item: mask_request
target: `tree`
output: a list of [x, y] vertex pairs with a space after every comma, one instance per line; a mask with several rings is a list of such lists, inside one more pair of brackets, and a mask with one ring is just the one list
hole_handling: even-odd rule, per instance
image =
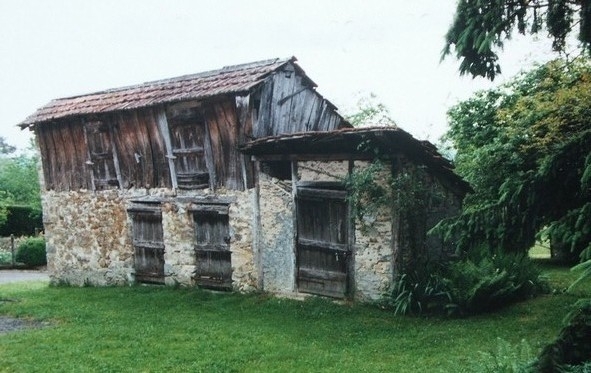
[[37, 168], [37, 155], [20, 155], [0, 160], [0, 192], [4, 192], [8, 201], [12, 204], [25, 205], [41, 209], [40, 194], [40, 189]]
[[38, 157], [35, 152], [12, 156], [8, 156], [15, 151], [15, 147], [7, 144], [4, 139], [0, 137], [0, 178], [0, 228], [6, 223], [8, 215], [9, 206], [17, 205], [30, 207], [38, 214], [40, 214], [41, 208], [40, 189], [37, 168]]
[[515, 29], [522, 34], [536, 34], [542, 30], [546, 30], [553, 42], [553, 49], [558, 52], [564, 52], [566, 48], [566, 40], [570, 35], [577, 34], [581, 50], [586, 53], [590, 52], [589, 46], [591, 42], [591, 1], [585, 0], [458, 0], [454, 20], [445, 37], [446, 43], [442, 53], [442, 58], [452, 53], [452, 45], [456, 56], [460, 61], [460, 73], [486, 77], [492, 80], [502, 71], [498, 61], [498, 51], [502, 49], [505, 40], [510, 39]]
[[371, 93], [367, 96], [361, 97], [358, 101], [354, 112], [344, 116], [354, 127], [381, 126], [396, 126], [396, 122], [392, 119], [388, 108], [382, 103], [377, 101], [377, 96], [373, 93]]
[[0, 136], [0, 155], [7, 155], [13, 153], [16, 149], [17, 148], [8, 144], [7, 145], [5, 138]]
[[565, 245], [570, 251], [584, 259], [591, 259], [591, 63], [584, 58], [573, 63], [553, 61], [520, 76], [500, 87], [479, 93], [449, 110], [450, 128], [445, 137], [457, 148], [456, 163], [458, 172], [472, 184], [476, 192], [466, 200], [465, 210], [458, 219], [442, 224], [447, 237], [460, 237], [459, 246], [465, 251], [478, 244], [510, 251], [525, 251], [534, 243], [537, 234], [541, 231], [554, 241]]

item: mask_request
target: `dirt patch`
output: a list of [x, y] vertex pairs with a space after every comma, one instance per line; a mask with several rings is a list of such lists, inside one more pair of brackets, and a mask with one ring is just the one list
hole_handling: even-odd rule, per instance
[[47, 326], [47, 323], [43, 322], [29, 320], [16, 318], [5, 316], [0, 316], [0, 335], [20, 330], [26, 329], [37, 328], [41, 328]]

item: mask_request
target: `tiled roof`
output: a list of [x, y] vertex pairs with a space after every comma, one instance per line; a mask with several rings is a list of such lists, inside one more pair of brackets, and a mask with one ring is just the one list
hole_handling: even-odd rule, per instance
[[[297, 61], [295, 57], [284, 59], [274, 59], [233, 66], [227, 66], [221, 69], [168, 79], [149, 82], [132, 86], [113, 89], [77, 96], [57, 99], [53, 100], [38, 110], [19, 124], [23, 128], [33, 124], [75, 115], [94, 114], [147, 107], [159, 104], [206, 98], [227, 94], [246, 92], [262, 82], [267, 76], [288, 63]], [[294, 64], [296, 68], [308, 81], [311, 85], [316, 86], [303, 72], [298, 65]]]
[[396, 126], [383, 127], [347, 128], [324, 132], [305, 132], [261, 138], [241, 145], [240, 150], [246, 154], [258, 156], [263, 160], [267, 156], [312, 155], [345, 155], [349, 154], [369, 158], [375, 157], [375, 150], [379, 151], [380, 156], [386, 156], [400, 151], [415, 162], [423, 164], [452, 183], [456, 189], [464, 193], [472, 191], [470, 185], [454, 172], [454, 165], [439, 153], [434, 145], [429, 142], [416, 139], [412, 135]]

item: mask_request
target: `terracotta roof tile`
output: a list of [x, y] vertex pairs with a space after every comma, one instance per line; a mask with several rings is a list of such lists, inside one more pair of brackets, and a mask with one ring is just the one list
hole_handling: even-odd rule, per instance
[[[30, 125], [75, 115], [93, 114], [140, 108], [159, 104], [212, 97], [226, 94], [246, 92], [259, 84], [269, 75], [287, 63], [296, 61], [295, 57], [284, 59], [274, 59], [232, 66], [227, 66], [221, 69], [140, 84], [82, 95], [52, 100], [23, 121], [19, 125], [24, 128]], [[301, 69], [295, 65], [298, 70], [305, 76]], [[311, 85], [316, 85], [306, 77]]]

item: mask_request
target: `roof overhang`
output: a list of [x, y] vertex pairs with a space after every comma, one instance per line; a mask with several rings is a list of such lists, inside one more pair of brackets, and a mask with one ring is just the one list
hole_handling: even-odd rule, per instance
[[325, 132], [308, 132], [282, 135], [257, 139], [240, 146], [240, 150], [245, 154], [250, 155], [256, 160], [267, 161], [294, 160], [369, 160], [377, 158], [390, 159], [402, 154], [414, 162], [425, 166], [434, 174], [444, 179], [451, 185], [453, 189], [464, 194], [473, 190], [470, 185], [454, 172], [454, 165], [439, 153], [434, 145], [427, 141], [419, 141], [407, 132], [397, 127], [386, 127], [348, 128]]

